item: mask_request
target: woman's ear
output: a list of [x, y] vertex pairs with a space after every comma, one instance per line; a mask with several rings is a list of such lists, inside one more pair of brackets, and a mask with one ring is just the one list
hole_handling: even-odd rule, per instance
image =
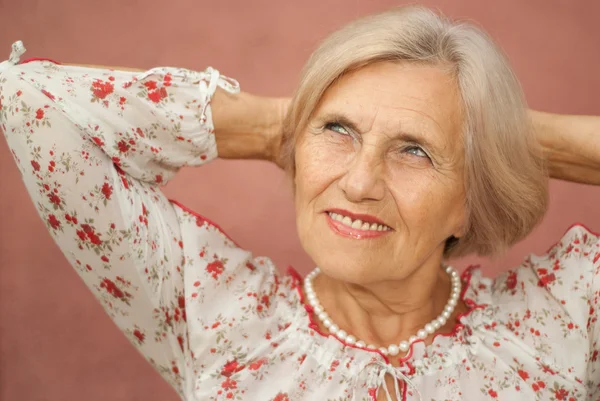
[[451, 238], [456, 238], [457, 240], [460, 238], [464, 237], [468, 231], [466, 221], [464, 221], [452, 236]]
[[451, 226], [449, 227], [451, 235], [448, 239], [453, 238], [457, 240], [465, 236], [469, 230], [469, 215], [467, 207], [464, 203], [459, 209], [454, 211], [451, 215]]
[[460, 239], [454, 236], [450, 236], [446, 241], [444, 247], [444, 255], [448, 255], [449, 252], [458, 244], [459, 240]]

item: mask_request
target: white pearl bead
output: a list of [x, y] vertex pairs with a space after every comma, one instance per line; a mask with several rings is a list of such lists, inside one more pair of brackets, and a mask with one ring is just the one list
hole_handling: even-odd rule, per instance
[[389, 355], [394, 356], [398, 354], [399, 352], [399, 347], [396, 345], [391, 345], [387, 348]]
[[398, 345], [393, 344], [386, 347], [378, 348], [373, 344], [365, 345], [364, 341], [358, 340], [353, 336], [340, 329], [330, 318], [320, 303], [312, 285], [312, 280], [321, 272], [317, 266], [304, 280], [304, 288], [308, 304], [312, 306], [315, 314], [332, 335], [349, 345], [355, 345], [362, 348], [378, 350], [384, 355], [396, 355], [401, 351], [405, 352], [409, 350], [412, 343], [420, 339], [424, 339], [446, 324], [448, 319], [451, 317], [460, 298], [462, 287], [461, 279], [457, 271], [450, 266], [445, 266], [444, 269], [449, 276], [451, 281], [451, 293], [447, 303], [442, 312], [437, 318], [426, 324], [424, 328], [419, 330], [416, 335], [411, 336], [407, 341], [403, 341]]

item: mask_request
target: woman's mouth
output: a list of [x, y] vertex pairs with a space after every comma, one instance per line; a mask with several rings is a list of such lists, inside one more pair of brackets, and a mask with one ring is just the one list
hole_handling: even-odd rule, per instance
[[380, 237], [393, 231], [391, 228], [383, 224], [379, 224], [375, 222], [371, 223], [357, 218], [354, 219], [346, 215], [329, 211], [324, 214], [331, 229], [337, 234], [355, 239], [372, 238]]

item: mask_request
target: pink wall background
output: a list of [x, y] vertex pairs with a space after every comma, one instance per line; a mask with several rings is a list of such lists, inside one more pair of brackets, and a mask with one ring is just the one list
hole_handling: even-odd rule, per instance
[[[3, 60], [8, 57], [11, 42], [21, 38], [28, 48], [27, 57], [49, 57], [59, 61], [147, 68], [164, 64], [201, 70], [209, 64], [238, 79], [245, 90], [267, 95], [289, 95], [292, 91], [303, 63], [322, 36], [357, 16], [399, 5], [401, 1], [306, 0], [302, 2], [257, 0], [220, 2], [173, 0], [117, 1], [68, 1], [0, 0], [0, 53]], [[176, 395], [142, 359], [107, 318], [51, 240], [26, 193], [5, 142], [0, 139], [0, 400], [176, 400]], [[532, 107], [568, 113], [600, 114], [600, 2], [593, 0], [511, 0], [495, 1], [469, 0], [423, 1], [450, 15], [477, 21], [499, 41], [511, 58]], [[183, 171], [167, 189], [168, 195], [219, 222], [237, 241], [257, 254], [271, 256], [282, 267], [292, 264], [303, 273], [313, 267], [297, 241], [289, 185], [281, 171], [263, 162], [218, 161], [202, 169]], [[600, 232], [600, 189], [552, 181], [550, 210], [542, 225], [525, 241], [497, 261], [482, 261], [491, 275], [518, 263], [528, 252], [541, 252], [557, 240], [571, 223], [579, 221]], [[460, 267], [477, 260], [472, 258], [455, 263]]]

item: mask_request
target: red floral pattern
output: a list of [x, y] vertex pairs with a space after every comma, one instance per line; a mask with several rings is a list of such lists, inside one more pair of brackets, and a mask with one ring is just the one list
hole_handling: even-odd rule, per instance
[[[211, 221], [165, 199], [158, 186], [167, 183], [182, 165], [199, 166], [217, 157], [209, 104], [208, 81], [216, 78], [221, 86], [231, 82], [209, 69], [201, 73], [181, 69], [160, 68], [140, 73], [61, 66], [42, 60], [20, 65], [0, 64], [0, 125], [42, 219], [72, 265], [121, 330], [184, 399], [289, 401], [294, 400], [385, 400], [385, 361], [380, 354], [348, 346], [318, 332], [302, 302], [297, 273], [280, 276], [269, 259], [255, 257], [240, 248]], [[411, 382], [402, 386], [402, 398], [427, 400], [600, 400], [600, 324], [598, 320], [600, 300], [600, 237], [577, 225], [545, 254], [528, 258], [521, 267], [508, 272], [493, 281], [482, 277], [477, 269], [469, 269], [463, 276], [466, 288], [464, 298], [471, 311], [460, 318], [453, 335], [436, 336], [431, 346], [418, 341], [397, 369]]]

